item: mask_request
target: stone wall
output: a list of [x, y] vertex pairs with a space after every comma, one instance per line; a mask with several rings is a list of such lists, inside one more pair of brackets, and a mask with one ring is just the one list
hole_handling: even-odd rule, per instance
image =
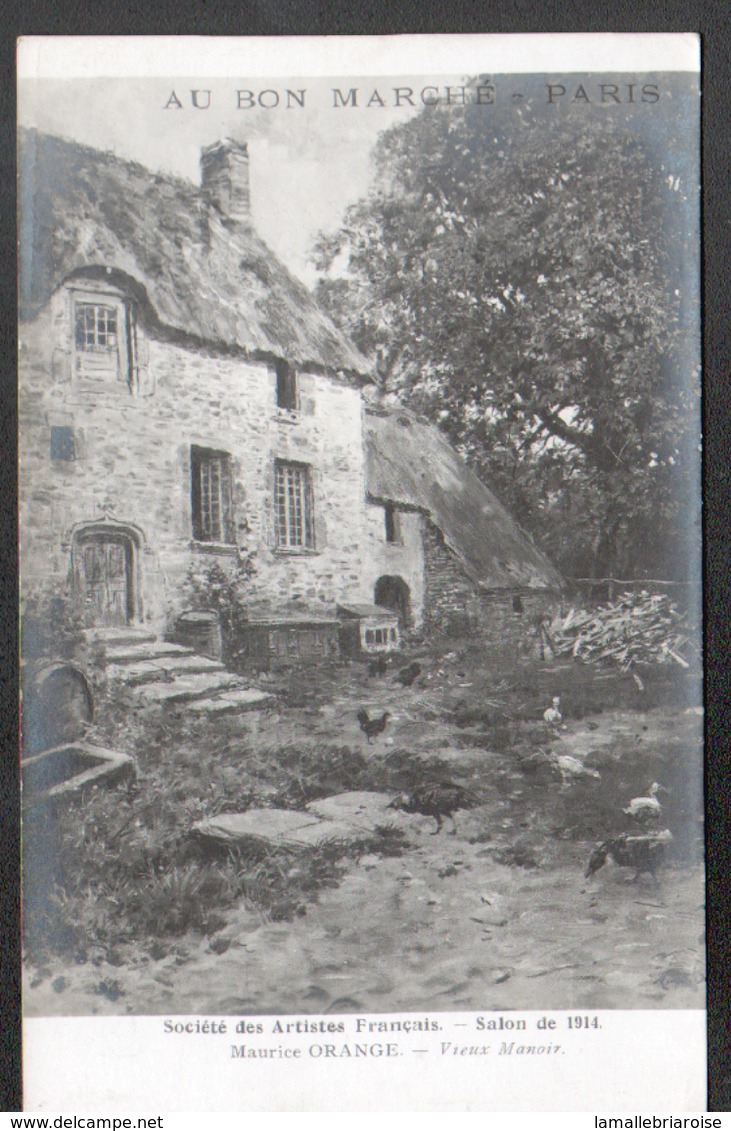
[[426, 600], [425, 623], [430, 632], [450, 636], [478, 634], [481, 640], [497, 651], [531, 650], [538, 645], [537, 627], [541, 617], [557, 602], [557, 595], [550, 591], [518, 589], [511, 591], [480, 592], [468, 577], [455, 555], [446, 544], [440, 531], [431, 522], [426, 522], [424, 539], [425, 555]]
[[452, 552], [447, 546], [441, 533], [428, 519], [424, 524], [425, 580], [426, 625], [429, 630], [450, 635], [456, 635], [473, 631], [479, 624], [479, 600], [475, 587]]
[[[227, 569], [235, 563], [238, 549], [256, 552], [257, 573], [248, 586], [252, 603], [275, 606], [294, 601], [311, 611], [331, 611], [338, 600], [372, 601], [371, 577], [365, 577], [365, 497], [360, 393], [357, 389], [312, 372], [299, 375], [300, 407], [295, 413], [277, 409], [275, 369], [201, 347], [195, 348], [154, 336], [137, 322], [136, 369], [132, 383], [82, 380], [74, 375], [71, 300], [63, 289], [34, 321], [21, 327], [20, 382], [22, 570], [25, 591], [40, 585], [63, 588], [69, 581], [74, 534], [103, 517], [134, 537], [138, 619], [159, 631], [165, 630], [184, 604], [182, 589], [189, 567], [217, 562]], [[232, 467], [234, 545], [214, 545], [192, 540], [191, 444], [229, 453]], [[283, 552], [275, 546], [274, 484], [276, 459], [306, 464], [311, 469], [315, 542], [313, 549]], [[75, 456], [71, 460], [51, 458], [51, 428], [71, 429]]]
[[364, 563], [364, 576], [369, 595], [368, 600], [372, 602], [377, 581], [382, 577], [400, 577], [409, 588], [411, 622], [409, 626], [418, 630], [423, 626], [425, 594], [425, 563], [423, 541], [424, 517], [418, 512], [396, 508], [397, 540], [393, 542], [386, 541], [385, 513], [383, 505], [370, 502], [366, 508], [366, 553]]

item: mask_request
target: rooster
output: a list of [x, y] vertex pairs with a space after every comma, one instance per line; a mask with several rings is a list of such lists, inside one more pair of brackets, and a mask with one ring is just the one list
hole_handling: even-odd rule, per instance
[[642, 835], [622, 834], [597, 846], [591, 854], [585, 874], [588, 879], [601, 868], [609, 857], [619, 866], [636, 868], [636, 873], [632, 882], [636, 882], [642, 872], [648, 872], [655, 878], [656, 869], [662, 863], [667, 845], [672, 842], [672, 834], [666, 829], [660, 832], [655, 832]]
[[450, 817], [453, 827], [450, 835], [456, 835], [456, 824], [453, 812], [463, 809], [472, 808], [480, 804], [480, 799], [473, 793], [461, 785], [451, 782], [442, 783], [420, 787], [409, 793], [400, 794], [386, 807], [414, 814], [417, 813], [435, 818], [438, 826], [431, 835], [436, 835], [441, 832], [444, 817]]
[[367, 711], [363, 707], [356, 713], [360, 728], [366, 735], [369, 745], [372, 738], [385, 731], [390, 712], [386, 711], [378, 718], [370, 719]]
[[415, 661], [410, 664], [399, 671], [396, 677], [396, 681], [401, 683], [402, 687], [410, 687], [421, 673], [421, 665]]

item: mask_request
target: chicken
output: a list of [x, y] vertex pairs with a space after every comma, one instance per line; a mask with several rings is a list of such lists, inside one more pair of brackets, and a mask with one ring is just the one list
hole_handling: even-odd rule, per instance
[[552, 700], [552, 706], [544, 711], [543, 716], [546, 723], [553, 729], [558, 729], [562, 722], [562, 715], [560, 709], [560, 696], [555, 696]]
[[369, 745], [372, 738], [385, 731], [390, 712], [386, 711], [378, 718], [370, 719], [366, 710], [362, 707], [357, 713], [357, 717], [359, 724], [361, 730], [366, 734]]
[[369, 662], [368, 669], [369, 675], [372, 677], [385, 675], [388, 667], [387, 659], [382, 655], [373, 659]]
[[623, 809], [623, 813], [631, 818], [640, 825], [648, 825], [659, 821], [663, 809], [657, 798], [657, 793], [664, 788], [657, 782], [653, 782], [648, 791], [648, 796], [632, 798], [627, 807]]
[[421, 665], [415, 661], [410, 664], [399, 671], [396, 677], [396, 681], [401, 683], [403, 688], [410, 687], [421, 673]]
[[417, 813], [435, 818], [438, 826], [431, 835], [436, 835], [442, 830], [443, 817], [450, 817], [453, 827], [450, 835], [456, 835], [456, 824], [453, 812], [463, 809], [468, 809], [480, 804], [480, 799], [472, 792], [459, 784], [450, 782], [441, 783], [419, 787], [410, 793], [402, 793], [386, 807], [410, 813]]
[[669, 830], [639, 835], [624, 833], [597, 846], [591, 854], [585, 873], [586, 878], [593, 876], [604, 864], [609, 857], [619, 866], [635, 868], [636, 872], [632, 882], [636, 882], [642, 872], [648, 872], [655, 878], [656, 870], [663, 861], [666, 849], [673, 839]]

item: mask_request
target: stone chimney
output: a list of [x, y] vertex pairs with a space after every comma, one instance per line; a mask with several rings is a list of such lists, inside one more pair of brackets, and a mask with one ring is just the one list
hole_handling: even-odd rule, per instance
[[250, 203], [249, 158], [247, 145], [227, 138], [212, 144], [202, 149], [200, 159], [202, 192], [208, 207], [214, 207], [225, 221], [241, 225], [250, 225]]

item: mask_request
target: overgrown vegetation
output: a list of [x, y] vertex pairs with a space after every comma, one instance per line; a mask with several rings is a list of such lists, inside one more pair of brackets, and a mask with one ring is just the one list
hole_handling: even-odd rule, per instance
[[224, 568], [217, 562], [191, 566], [186, 577], [183, 592], [183, 603], [192, 610], [217, 613], [221, 627], [223, 644], [223, 658], [230, 663], [235, 663], [239, 654], [237, 639], [239, 630], [247, 618], [247, 584], [256, 572], [255, 553], [239, 552], [229, 568]]
[[25, 832], [25, 941], [30, 955], [37, 960], [52, 953], [73, 955], [80, 961], [113, 957], [128, 945], [142, 942], [153, 955], [190, 930], [212, 935], [225, 925], [225, 911], [242, 899], [265, 919], [284, 920], [301, 913], [322, 888], [336, 884], [349, 860], [375, 848], [382, 854], [401, 852], [401, 836], [389, 832], [351, 844], [334, 841], [309, 850], [255, 847], [214, 854], [191, 834], [196, 821], [225, 812], [241, 812], [253, 806], [299, 808], [316, 798], [351, 789], [406, 788], [425, 770], [423, 761], [408, 752], [392, 752], [385, 772], [351, 747], [308, 742], [250, 750], [241, 739], [210, 743], [210, 724], [196, 724], [187, 719], [161, 720], [154, 711], [136, 707], [131, 699], [110, 704], [103, 726], [92, 736], [102, 743], [119, 745], [137, 756], [139, 771], [136, 781], [116, 791], [100, 789], [49, 819], [28, 817]]
[[24, 598], [21, 621], [22, 657], [29, 661], [44, 657], [52, 657], [69, 660], [80, 659], [83, 655], [85, 643], [83, 614], [67, 594], [43, 589], [31, 589]]
[[[139, 770], [135, 780], [114, 789], [101, 788], [54, 814], [27, 817], [24, 838], [24, 913], [26, 950], [34, 963], [60, 959], [125, 965], [141, 952], [156, 960], [176, 951], [190, 932], [210, 937], [212, 947], [227, 948], [227, 913], [242, 902], [264, 920], [287, 920], [304, 914], [321, 891], [336, 885], [360, 854], [398, 855], [407, 847], [401, 833], [386, 829], [353, 845], [336, 840], [312, 849], [254, 846], [234, 851], [211, 850], [192, 831], [200, 820], [257, 807], [301, 809], [313, 800], [349, 791], [405, 792], [427, 781], [461, 780], [484, 793], [489, 812], [501, 815], [499, 824], [488, 819], [484, 835], [491, 859], [523, 868], [538, 867], [559, 835], [581, 840], [596, 837], [625, 801], [655, 777], [673, 787], [666, 764], [649, 761], [641, 751], [641, 731], [632, 739], [632, 760], [625, 765], [622, 750], [593, 763], [602, 770], [602, 794], [586, 790], [588, 809], [574, 807], [581, 790], [564, 795], [550, 774], [550, 759], [534, 760], [535, 751], [561, 740], [547, 733], [542, 712], [558, 692], [566, 720], [605, 710], [648, 707], [667, 700], [682, 706], [684, 692], [668, 684], [669, 674], [686, 680], [686, 672], [673, 664], [645, 682], [645, 691], [618, 670], [599, 679], [592, 666], [521, 661], [496, 673], [480, 644], [471, 640], [442, 653], [434, 645], [421, 651], [422, 685], [405, 690], [389, 676], [372, 678], [364, 664], [318, 665], [267, 677], [280, 705], [281, 716], [262, 716], [260, 727], [234, 718], [198, 719], [183, 707], [163, 712], [129, 692], [101, 699], [90, 740], [134, 755]], [[356, 711], [363, 702], [393, 710], [393, 729], [369, 747], [357, 726]], [[521, 811], [532, 826], [531, 840], [515, 839]], [[454, 749], [465, 750], [465, 765], [454, 764]], [[673, 793], [681, 799], [685, 788], [679, 777]], [[115, 994], [114, 979], [99, 993]]]

